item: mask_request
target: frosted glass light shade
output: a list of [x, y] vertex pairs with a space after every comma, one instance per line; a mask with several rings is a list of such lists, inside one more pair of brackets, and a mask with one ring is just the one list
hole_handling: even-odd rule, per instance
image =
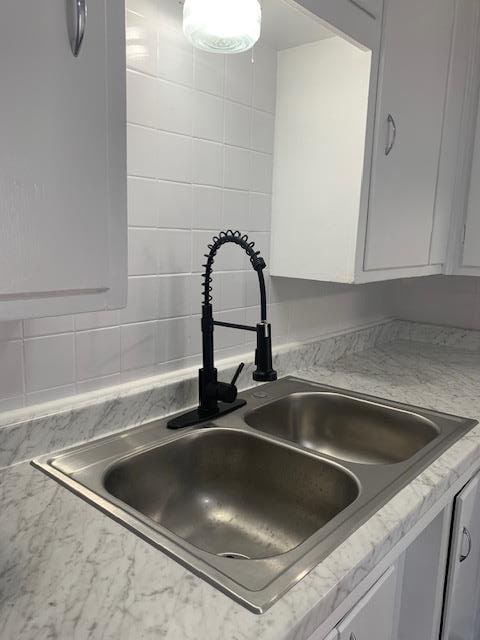
[[183, 14], [183, 30], [186, 37], [194, 46], [205, 51], [230, 54], [245, 51], [251, 48], [259, 40], [261, 29], [261, 8], [258, 0], [185, 0]]

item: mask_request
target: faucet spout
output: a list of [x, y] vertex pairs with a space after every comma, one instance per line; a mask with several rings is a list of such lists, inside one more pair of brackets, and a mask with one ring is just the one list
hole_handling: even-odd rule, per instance
[[[243, 367], [243, 362], [239, 367], [230, 383], [219, 382], [217, 378], [217, 370], [214, 365], [214, 326], [219, 326], [257, 332], [257, 341], [255, 355], [256, 368], [253, 374], [253, 380], [264, 382], [277, 380], [277, 374], [273, 367], [271, 339], [271, 327], [267, 320], [266, 288], [263, 272], [266, 264], [259, 251], [255, 251], [253, 242], [249, 241], [248, 236], [229, 230], [214, 237], [212, 243], [208, 245], [209, 253], [205, 254], [206, 262], [203, 266], [205, 270], [203, 274], [203, 296], [201, 325], [202, 335], [202, 367], [199, 371], [199, 408], [171, 419], [167, 426], [173, 429], [195, 425], [234, 410], [245, 404], [245, 400], [237, 399], [236, 381]], [[255, 327], [246, 325], [217, 321], [213, 319], [212, 294], [212, 270], [215, 257], [219, 249], [226, 243], [234, 243], [241, 247], [248, 255], [253, 269], [257, 272], [260, 292], [260, 321]]]

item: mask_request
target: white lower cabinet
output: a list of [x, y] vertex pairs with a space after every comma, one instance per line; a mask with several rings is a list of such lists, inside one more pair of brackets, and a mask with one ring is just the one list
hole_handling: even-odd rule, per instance
[[479, 579], [480, 573], [480, 474], [476, 474], [458, 495], [455, 501], [449, 563], [445, 595], [444, 622], [443, 627], [442, 640], [477, 640], [478, 636], [475, 631], [476, 621], [480, 607]]
[[384, 566], [391, 565], [372, 586], [359, 586], [339, 608], [310, 636], [308, 640], [480, 640], [480, 472], [476, 470], [476, 475], [464, 478], [455, 491], [464, 486], [455, 497], [454, 491], [445, 501], [442, 508], [415, 525], [415, 530], [403, 538]]
[[390, 567], [357, 604], [338, 625], [339, 640], [394, 640], [394, 620], [396, 585], [396, 572], [394, 567]]
[[396, 624], [396, 614], [397, 572], [396, 567], [391, 566], [357, 603], [350, 611], [326, 637], [323, 630], [319, 629], [310, 636], [309, 640], [395, 640]]

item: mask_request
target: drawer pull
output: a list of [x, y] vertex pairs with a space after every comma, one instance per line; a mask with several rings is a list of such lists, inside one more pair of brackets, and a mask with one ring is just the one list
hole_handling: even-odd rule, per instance
[[[462, 562], [467, 559], [471, 551], [472, 546], [472, 542], [471, 535], [469, 531], [466, 527], [463, 527], [463, 537], [468, 539], [467, 540], [467, 550], [466, 554], [460, 553], [460, 562]], [[463, 544], [462, 547], [463, 549]]]
[[86, 0], [67, 0], [67, 7], [68, 27], [71, 50], [75, 58], [79, 55], [83, 41], [86, 27], [87, 7]]

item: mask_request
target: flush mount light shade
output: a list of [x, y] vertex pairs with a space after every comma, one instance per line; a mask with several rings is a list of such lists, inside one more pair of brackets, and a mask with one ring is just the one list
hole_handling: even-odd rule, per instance
[[229, 54], [238, 53], [250, 49], [259, 40], [261, 28], [261, 8], [258, 0], [185, 0], [183, 16], [183, 30], [186, 37], [194, 46], [205, 51]]

